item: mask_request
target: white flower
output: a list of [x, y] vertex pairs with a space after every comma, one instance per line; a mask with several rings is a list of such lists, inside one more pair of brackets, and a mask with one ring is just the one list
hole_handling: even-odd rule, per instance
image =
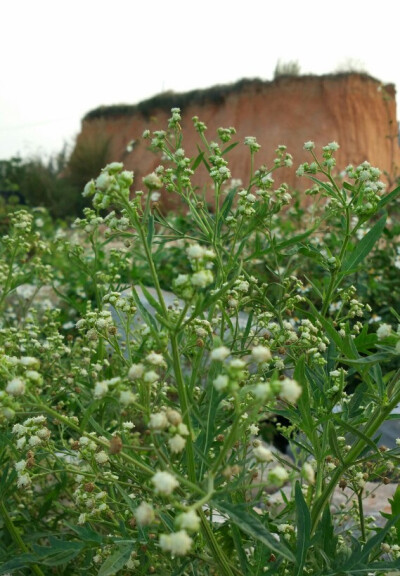
[[182, 422], [177, 427], [177, 431], [178, 431], [180, 435], [184, 436], [188, 436], [189, 435], [189, 431], [187, 425]]
[[289, 475], [286, 469], [279, 465], [278, 465], [273, 468], [273, 469], [269, 471], [268, 476], [269, 481], [274, 484], [279, 485], [283, 484], [284, 482], [288, 480], [289, 476]]
[[251, 424], [249, 427], [249, 431], [251, 435], [258, 435], [259, 431], [259, 427], [255, 424]]
[[168, 440], [168, 443], [170, 447], [171, 452], [173, 453], [177, 453], [181, 452], [184, 448], [186, 443], [186, 439], [185, 439], [181, 436], [178, 434], [176, 434]]
[[26, 425], [22, 425], [18, 423], [14, 425], [12, 431], [13, 433], [19, 435], [17, 436], [21, 436], [28, 432], [28, 427], [27, 429]]
[[142, 502], [134, 512], [134, 516], [139, 526], [147, 526], [151, 524], [155, 519], [155, 515], [154, 510], [152, 506], [146, 502]]
[[392, 329], [391, 325], [383, 323], [384, 324], [381, 324], [376, 333], [379, 341], [387, 337], [391, 334]]
[[270, 384], [267, 382], [262, 382], [257, 384], [254, 388], [253, 393], [256, 399], [260, 400], [264, 402], [272, 397], [272, 392]]
[[135, 402], [136, 398], [135, 394], [128, 390], [122, 390], [120, 393], [119, 399], [120, 403], [124, 406], [127, 406]]
[[24, 460], [18, 461], [20, 462], [15, 463], [15, 469], [18, 473], [19, 472], [23, 471], [26, 467], [26, 461]]
[[129, 421], [122, 423], [123, 430], [131, 430], [136, 427], [135, 426], [133, 422]]
[[245, 281], [240, 281], [236, 284], [235, 285], [235, 289], [241, 292], [245, 292], [244, 293], [248, 292], [249, 288], [249, 282]]
[[41, 377], [40, 373], [35, 370], [27, 370], [25, 373], [25, 377], [29, 380], [37, 383], [41, 382], [42, 377]]
[[210, 356], [212, 360], [222, 361], [226, 359], [229, 355], [230, 354], [230, 350], [226, 347], [225, 346], [221, 346], [212, 350]]
[[33, 357], [27, 356], [25, 357], [21, 357], [19, 361], [19, 362], [22, 366], [34, 368], [39, 368], [40, 364], [40, 360], [37, 359]]
[[187, 256], [191, 259], [200, 259], [204, 257], [205, 249], [198, 244], [191, 244], [186, 250]]
[[186, 530], [190, 532], [194, 532], [199, 530], [200, 526], [200, 519], [195, 510], [189, 510], [189, 511], [182, 513], [178, 515], [175, 521], [176, 525], [179, 529]]
[[11, 380], [8, 383], [6, 388], [6, 392], [11, 395], [14, 396], [20, 396], [24, 394], [25, 393], [26, 385], [25, 381], [18, 377], [16, 377]]
[[272, 356], [269, 348], [261, 345], [257, 346], [255, 346], [252, 350], [251, 354], [257, 363], [261, 363], [266, 362], [270, 360]]
[[214, 280], [211, 270], [201, 270], [201, 271], [194, 273], [191, 278], [191, 282], [193, 286], [198, 286], [196, 287], [204, 288], [211, 284]]
[[179, 274], [175, 280], [173, 281], [175, 287], [178, 287], [187, 284], [187, 283], [189, 280], [189, 275], [185, 274]]
[[108, 390], [108, 382], [106, 381], [100, 381], [102, 382], [97, 382], [94, 389], [94, 397], [99, 399], [103, 397], [107, 394]]
[[253, 449], [253, 453], [256, 459], [260, 462], [270, 462], [274, 460], [274, 457], [271, 451], [267, 448], [261, 445], [259, 445]]
[[27, 474], [18, 475], [17, 486], [19, 488], [25, 488], [30, 486], [31, 482], [31, 480], [29, 474], [25, 473]]
[[244, 368], [246, 364], [245, 363], [244, 361], [239, 358], [235, 358], [231, 360], [229, 364], [230, 368], [237, 370]]
[[290, 403], [295, 403], [298, 399], [302, 393], [302, 389], [300, 385], [294, 379], [286, 378], [280, 382], [281, 386], [280, 394], [281, 398], [285, 400]]
[[313, 141], [309, 141], [304, 143], [304, 149], [310, 151], [314, 149], [315, 147], [315, 143]]
[[34, 447], [39, 445], [41, 444], [41, 440], [39, 436], [35, 435], [32, 435], [30, 438], [28, 443], [30, 447]]
[[228, 386], [229, 382], [229, 379], [227, 375], [220, 375], [213, 381], [213, 385], [217, 391], [221, 391], [225, 390]]
[[151, 383], [155, 383], [159, 378], [159, 375], [154, 371], [149, 371], [145, 373], [144, 377], [144, 381], [151, 384]]
[[153, 351], [146, 356], [146, 361], [149, 363], [153, 365], [165, 367], [166, 363], [162, 354], [158, 354]]
[[78, 525], [82, 525], [86, 522], [87, 516], [87, 514], [85, 513], [81, 513], [79, 516], [78, 521]]
[[145, 368], [143, 364], [139, 363], [140, 364], [133, 364], [130, 368], [128, 372], [128, 377], [130, 380], [134, 380], [142, 377], [144, 373]]
[[106, 452], [105, 451], [101, 451], [96, 454], [95, 455], [95, 459], [98, 464], [104, 464], [109, 461], [109, 458]]
[[169, 534], [161, 534], [159, 539], [159, 543], [162, 550], [169, 552], [174, 556], [184, 556], [190, 549], [193, 541], [192, 540], [185, 530], [181, 530], [175, 533]]
[[23, 449], [26, 443], [26, 437], [24, 436], [22, 437], [21, 437], [17, 440], [16, 445], [19, 450]]
[[159, 177], [155, 172], [149, 174], [143, 178], [143, 183], [150, 189], [161, 189], [163, 186], [162, 180]]
[[165, 495], [170, 495], [173, 491], [179, 484], [177, 480], [173, 475], [166, 471], [159, 471], [152, 477], [151, 481], [154, 485], [155, 489], [155, 492]]
[[315, 482], [315, 473], [314, 469], [310, 463], [306, 462], [303, 465], [302, 470], [302, 474], [309, 484], [313, 485]]
[[149, 429], [150, 428], [154, 430], [162, 430], [166, 429], [169, 425], [169, 422], [165, 412], [161, 412], [157, 413], [154, 413], [150, 415]]

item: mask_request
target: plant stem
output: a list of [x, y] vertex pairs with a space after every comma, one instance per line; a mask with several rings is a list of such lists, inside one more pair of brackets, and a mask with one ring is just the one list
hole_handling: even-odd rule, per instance
[[[352, 466], [359, 455], [368, 443], [364, 439], [360, 438], [352, 447], [348, 453], [342, 465], [336, 468], [332, 475], [331, 479], [321, 495], [316, 501], [311, 511], [312, 528], [312, 532], [314, 532], [322, 512], [324, 508], [331, 496], [342, 474]], [[370, 417], [362, 433], [369, 438], [372, 437], [400, 401], [400, 390], [397, 389], [390, 402], [383, 408], [379, 406]]]
[[359, 510], [360, 522], [361, 534], [362, 542], [365, 543], [366, 541], [365, 525], [363, 508], [362, 495], [362, 490], [360, 490], [357, 494], [358, 506]]
[[[4, 502], [0, 502], [0, 511], [4, 519], [4, 522], [10, 535], [14, 541], [20, 548], [24, 553], [30, 553], [29, 549], [25, 544], [21, 536], [12, 521], [5, 506]], [[37, 564], [32, 564], [31, 567], [32, 571], [38, 576], [45, 576], [44, 574]]]

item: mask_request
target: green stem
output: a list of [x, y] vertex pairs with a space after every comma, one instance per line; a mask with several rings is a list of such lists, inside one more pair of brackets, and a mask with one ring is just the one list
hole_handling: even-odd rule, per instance
[[189, 431], [189, 434], [186, 441], [186, 453], [188, 476], [191, 482], [196, 483], [196, 475], [194, 454], [192, 434], [192, 428], [191, 424], [189, 406], [186, 387], [183, 377], [179, 352], [179, 347], [176, 334], [171, 334], [171, 339], [172, 357], [174, 370], [178, 391], [179, 400], [182, 413], [183, 422], [185, 423]]
[[217, 562], [220, 569], [219, 576], [235, 576], [224, 553], [218, 543], [212, 530], [209, 522], [205, 516], [203, 510], [199, 510], [198, 513], [200, 517], [201, 521], [202, 532], [204, 537], [205, 538], [213, 556]]
[[360, 490], [357, 494], [358, 506], [359, 510], [360, 522], [361, 534], [362, 542], [365, 543], [366, 541], [365, 523], [364, 519], [364, 515], [362, 497], [362, 490]]
[[[12, 520], [9, 515], [4, 503], [5, 502], [0, 502], [0, 511], [4, 519], [4, 522], [8, 531], [10, 535], [14, 541], [20, 548], [24, 553], [30, 553], [29, 549], [25, 544], [21, 536], [18, 531], [14, 525]], [[45, 576], [44, 574], [37, 564], [32, 564], [31, 567], [32, 571], [38, 576]]]
[[[324, 490], [321, 496], [316, 500], [311, 512], [312, 528], [312, 532], [315, 530], [321, 514], [325, 506], [329, 500], [340, 478], [346, 470], [348, 470], [354, 463], [367, 444], [361, 437], [352, 447], [348, 453], [342, 465], [337, 467], [333, 473], [330, 481]], [[363, 431], [365, 437], [372, 438], [375, 433], [400, 401], [400, 390], [396, 390], [391, 401], [383, 408], [378, 406], [370, 417]]]
[[325, 317], [329, 307], [333, 293], [338, 287], [339, 283], [336, 282], [340, 271], [341, 270], [343, 258], [345, 253], [351, 236], [350, 229], [350, 219], [351, 217], [349, 208], [346, 205], [346, 231], [345, 235], [338, 259], [339, 261], [336, 269], [332, 271], [330, 281], [327, 292], [325, 297], [321, 315]]
[[220, 465], [228, 452], [236, 440], [237, 434], [238, 425], [240, 420], [240, 415], [238, 403], [236, 393], [235, 396], [235, 406], [236, 416], [233, 423], [230, 431], [228, 437], [224, 443], [223, 447], [220, 452], [216, 461], [214, 464], [210, 473], [213, 475], [216, 473]]

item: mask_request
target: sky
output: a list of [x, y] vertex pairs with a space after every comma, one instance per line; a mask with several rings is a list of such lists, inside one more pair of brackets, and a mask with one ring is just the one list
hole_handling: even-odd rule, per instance
[[57, 153], [65, 146], [72, 148], [84, 114], [99, 106], [125, 103], [134, 104], [164, 91], [181, 92], [234, 82], [242, 78], [272, 79], [277, 61], [298, 61], [302, 73], [326, 74], [351, 61], [381, 81], [394, 84], [400, 90], [400, 73], [398, 44], [400, 3], [396, 0], [330, 0], [194, 0], [8, 0], [0, 4], [0, 68], [1, 72], [0, 105], [0, 158], [40, 156], [44, 158]]

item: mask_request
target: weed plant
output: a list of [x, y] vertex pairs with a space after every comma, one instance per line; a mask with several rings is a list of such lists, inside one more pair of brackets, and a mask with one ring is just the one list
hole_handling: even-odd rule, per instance
[[[0, 574], [85, 575], [139, 574], [217, 576], [388, 574], [400, 571], [400, 494], [396, 490], [389, 512], [366, 517], [363, 501], [371, 482], [386, 484], [396, 477], [400, 440], [381, 448], [378, 431], [400, 401], [400, 340], [398, 307], [400, 258], [396, 200], [400, 188], [387, 193], [378, 169], [366, 162], [335, 176], [335, 153], [339, 145], [333, 141], [318, 152], [312, 142], [305, 143], [311, 161], [298, 167], [297, 174], [311, 181], [307, 205], [294, 198], [286, 185], [275, 185], [274, 172], [294, 162], [284, 146], [278, 146], [273, 166], [257, 165], [260, 147], [253, 136], [244, 141], [251, 158], [251, 170], [246, 184], [233, 183], [228, 161], [236, 130], [219, 128], [217, 141], [208, 140], [204, 123], [194, 117], [200, 152], [194, 159], [185, 156], [179, 109], [173, 109], [167, 130], [143, 134], [163, 157], [156, 171], [133, 188], [133, 174], [114, 161], [85, 186], [84, 197], [93, 200], [72, 231], [52, 225], [45, 211], [15, 210], [10, 216], [10, 228], [1, 241], [0, 416]], [[273, 413], [287, 423], [280, 430], [290, 444], [290, 456], [263, 442], [259, 428]], [[191, 185], [191, 177], [201, 163], [206, 166], [213, 189], [213, 206]], [[157, 201], [160, 194], [179, 195], [181, 215], [162, 215]], [[334, 491], [346, 489], [349, 499], [342, 507], [333, 505]], [[173, 294], [173, 303], [168, 305], [166, 290]]]

